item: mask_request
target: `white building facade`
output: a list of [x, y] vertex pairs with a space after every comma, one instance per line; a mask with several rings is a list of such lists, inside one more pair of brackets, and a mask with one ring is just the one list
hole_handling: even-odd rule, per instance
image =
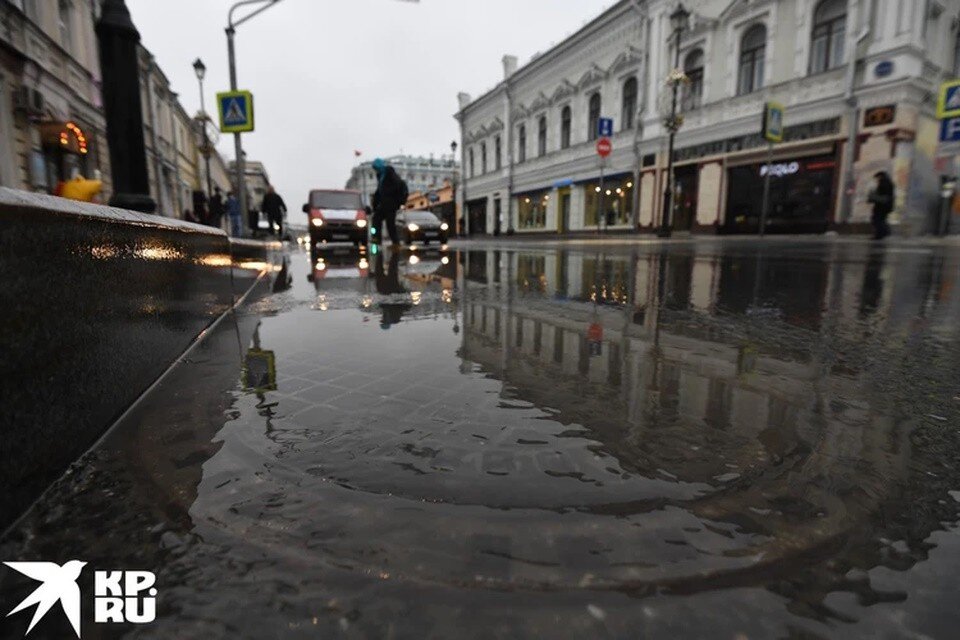
[[[383, 158], [387, 163], [391, 165], [406, 182], [410, 193], [420, 192], [425, 193], [444, 187], [443, 185], [454, 181], [458, 166], [453, 156], [429, 157], [400, 155]], [[351, 169], [351, 175], [344, 187], [349, 190], [355, 190], [365, 194], [365, 200], [369, 201], [371, 194], [376, 190], [377, 179], [372, 167], [372, 161], [365, 161]]]
[[[689, 23], [680, 40], [680, 66], [689, 81], [681, 84], [679, 105], [685, 121], [675, 141], [675, 194], [669, 222], [672, 230], [702, 233], [755, 233], [758, 229], [768, 149], [760, 133], [765, 102], [785, 104], [785, 140], [774, 147], [768, 227], [771, 232], [855, 231], [869, 229], [870, 211], [867, 195], [878, 170], [892, 175], [898, 194], [893, 220], [906, 235], [930, 232], [936, 216], [939, 175], [957, 173], [953, 156], [940, 156], [934, 98], [939, 82], [957, 75], [959, 0], [688, 0]], [[461, 93], [459, 119], [463, 134], [464, 198], [470, 233], [524, 232], [651, 231], [662, 225], [668, 170], [668, 136], [662, 121], [670, 105], [667, 79], [676, 59], [676, 40], [669, 20], [676, 0], [623, 0], [559, 45], [517, 70], [511, 57], [505, 59], [505, 81], [476, 100]], [[613, 153], [606, 162], [603, 188], [593, 137], [598, 116], [614, 118]]]

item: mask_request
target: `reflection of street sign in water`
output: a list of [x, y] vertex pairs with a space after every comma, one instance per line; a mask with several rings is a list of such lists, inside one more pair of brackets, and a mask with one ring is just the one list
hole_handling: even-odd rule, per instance
[[259, 392], [272, 391], [277, 390], [275, 352], [256, 349], [250, 349], [247, 354], [244, 362], [243, 375], [244, 390]]

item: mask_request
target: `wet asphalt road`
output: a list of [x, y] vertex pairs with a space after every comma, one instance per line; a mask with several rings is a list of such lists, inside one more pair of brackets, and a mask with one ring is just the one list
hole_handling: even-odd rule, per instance
[[[148, 569], [158, 572], [158, 621], [142, 627], [84, 624], [84, 638], [341, 637], [401, 638], [954, 637], [960, 621], [956, 600], [960, 555], [960, 321], [960, 250], [940, 247], [733, 241], [708, 244], [410, 251], [373, 255], [342, 247], [310, 256], [292, 249], [289, 270], [245, 308], [216, 325], [193, 351], [0, 542], [0, 557], [57, 561], [80, 558], [99, 568]], [[25, 596], [25, 582], [3, 573], [0, 600], [8, 609]], [[29, 615], [0, 619], [0, 637], [23, 637]], [[69, 628], [50, 615], [30, 637], [55, 637]]]

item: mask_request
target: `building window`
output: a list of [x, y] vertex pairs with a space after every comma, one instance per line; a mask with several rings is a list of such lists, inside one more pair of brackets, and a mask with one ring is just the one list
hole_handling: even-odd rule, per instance
[[623, 83], [623, 89], [622, 112], [621, 118], [622, 126], [622, 130], [628, 130], [634, 127], [637, 109], [638, 87], [638, 83], [636, 78], [631, 77]]
[[495, 155], [494, 159], [495, 165], [495, 169], [499, 171], [502, 167], [502, 149], [501, 138], [499, 135], [495, 137]]
[[564, 106], [561, 112], [561, 121], [560, 144], [561, 149], [565, 149], [569, 147], [571, 143], [572, 110], [570, 106]]
[[485, 141], [481, 145], [481, 174], [487, 174], [487, 147]]
[[588, 140], [593, 141], [598, 139], [598, 132], [599, 120], [601, 116], [601, 96], [599, 92], [595, 92], [589, 97], [588, 136]]
[[40, 21], [40, 15], [39, 0], [23, 0], [21, 8], [27, 17], [37, 25]]
[[526, 132], [525, 125], [520, 125], [518, 132], [518, 162], [522, 163], [526, 161]]
[[538, 157], [546, 156], [547, 148], [547, 120], [545, 116], [540, 116], [538, 123]]
[[740, 57], [738, 91], [738, 95], [743, 95], [762, 89], [764, 82], [764, 63], [767, 33], [765, 26], [760, 23], [748, 29], [742, 40]]
[[546, 224], [546, 213], [549, 196], [549, 192], [541, 192], [539, 193], [527, 194], [518, 197], [518, 227], [521, 229], [530, 229], [545, 228]]
[[59, 26], [60, 43], [63, 48], [72, 53], [73, 46], [72, 37], [72, 3], [68, 0], [59, 0]]
[[596, 227], [598, 223], [598, 215], [601, 205], [601, 194], [603, 214], [600, 218], [601, 227], [606, 227], [631, 224], [631, 217], [633, 202], [633, 178], [628, 176], [620, 179], [613, 179], [605, 180], [602, 191], [598, 182], [588, 183], [585, 188], [585, 212], [584, 223], [587, 228]]
[[470, 178], [475, 177], [476, 173], [475, 172], [475, 156], [473, 147], [469, 151], [469, 166]]
[[846, 24], [846, 0], [823, 0], [817, 7], [814, 13], [814, 25], [812, 33], [810, 73], [820, 73], [843, 65]]
[[704, 55], [702, 49], [696, 49], [687, 55], [684, 62], [684, 72], [690, 81], [684, 87], [682, 101], [682, 111], [692, 111], [700, 108], [702, 104], [703, 87], [704, 77]]

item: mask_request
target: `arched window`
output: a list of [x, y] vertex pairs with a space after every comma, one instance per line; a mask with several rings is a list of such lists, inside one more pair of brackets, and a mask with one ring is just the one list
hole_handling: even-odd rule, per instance
[[502, 167], [502, 149], [501, 138], [499, 135], [495, 137], [495, 170], [500, 170]]
[[740, 61], [739, 68], [738, 95], [744, 95], [758, 90], [763, 87], [764, 79], [764, 62], [766, 46], [767, 32], [765, 26], [760, 23], [751, 27], [744, 35], [741, 44]]
[[570, 106], [563, 106], [561, 113], [560, 149], [565, 149], [569, 147], [571, 142], [572, 111]]
[[69, 52], [72, 52], [73, 46], [73, 36], [72, 38], [73, 29], [72, 20], [73, 6], [71, 0], [59, 0], [58, 24], [61, 46]]
[[634, 127], [636, 113], [637, 109], [638, 87], [638, 83], [636, 77], [631, 77], [624, 82], [623, 87], [622, 109], [621, 120], [623, 130], [628, 130]]
[[703, 87], [704, 77], [704, 54], [702, 49], [695, 49], [688, 54], [685, 59], [683, 68], [685, 73], [689, 80], [688, 84], [684, 86], [682, 101], [682, 111], [690, 111], [698, 109], [702, 106]]
[[484, 141], [481, 145], [481, 173], [483, 174], [487, 173], [487, 146]]
[[518, 131], [518, 162], [521, 163], [525, 162], [526, 158], [526, 130], [525, 125], [520, 125]]
[[598, 126], [601, 115], [601, 96], [599, 92], [595, 92], [589, 97], [588, 122], [588, 140], [593, 141], [598, 139]]
[[538, 157], [546, 156], [547, 148], [547, 120], [545, 116], [540, 116], [538, 123]]
[[811, 44], [810, 73], [820, 73], [843, 65], [846, 25], [846, 12], [847, 4], [845, 0], [823, 0], [817, 7], [814, 14]]

